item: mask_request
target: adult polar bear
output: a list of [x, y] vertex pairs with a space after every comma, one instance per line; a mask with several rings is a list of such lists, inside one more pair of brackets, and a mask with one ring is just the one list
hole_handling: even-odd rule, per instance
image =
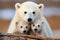
[[53, 35], [52, 31], [47, 21], [44, 16], [43, 16], [41, 12], [44, 7], [44, 5], [43, 4], [39, 4], [39, 5], [33, 2], [29, 1], [23, 3], [22, 4], [18, 3], [15, 4], [16, 12], [16, 13], [13, 19], [12, 20], [7, 33], [13, 33], [16, 29], [16, 22], [20, 20], [21, 20], [27, 23], [31, 23], [38, 19], [39, 19], [45, 22], [45, 24], [43, 30], [43, 35], [47, 36], [48, 37], [52, 37]]

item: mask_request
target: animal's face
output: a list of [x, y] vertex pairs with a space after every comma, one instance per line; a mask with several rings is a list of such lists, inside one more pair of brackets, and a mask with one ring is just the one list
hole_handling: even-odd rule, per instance
[[38, 32], [42, 31], [43, 26], [44, 22], [37, 22], [33, 24], [32, 23], [31, 28], [33, 32]]
[[44, 6], [43, 4], [39, 4], [39, 5], [33, 2], [25, 2], [21, 4], [19, 3], [18, 3], [15, 5], [16, 9], [16, 11], [22, 20], [25, 20], [23, 21], [30, 23], [35, 21], [33, 20], [35, 20], [39, 17], [41, 16], [41, 12]]
[[30, 25], [26, 24], [20, 22], [16, 25], [18, 26], [16, 27], [18, 31], [19, 32], [24, 34], [28, 32], [30, 27], [28, 26]]

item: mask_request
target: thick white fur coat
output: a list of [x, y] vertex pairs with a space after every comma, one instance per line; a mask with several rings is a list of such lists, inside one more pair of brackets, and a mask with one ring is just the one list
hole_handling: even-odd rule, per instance
[[[44, 36], [51, 37], [53, 36], [53, 34], [51, 29], [48, 23], [44, 16], [41, 16], [40, 19], [41, 21], [44, 21], [45, 23], [44, 27], [43, 27], [43, 31], [42, 33]], [[13, 18], [8, 29], [7, 33], [14, 33], [14, 31], [16, 30], [16, 22], [22, 19], [19, 17], [19, 14], [17, 13], [18, 11], [17, 10], [19, 9], [16, 10], [17, 12], [16, 13], [15, 16]], [[33, 4], [33, 6], [35, 6], [34, 4], [36, 4], [36, 7], [34, 8], [35, 10], [39, 10], [37, 11], [38, 13], [37, 14], [40, 16], [38, 13], [39, 13], [38, 11], [40, 11], [41, 14], [41, 9], [40, 10], [38, 8], [36, 8], [37, 7], [37, 4], [33, 2], [25, 2], [25, 3], [23, 3], [25, 7], [25, 5], [27, 6], [27, 4], [30, 4], [30, 5], [28, 5], [29, 7], [27, 8], [28, 9], [30, 6], [32, 9], [31, 9], [32, 12], [32, 9], [33, 9], [32, 7], [31, 4]], [[29, 13], [29, 15], [31, 15], [32, 16], [32, 20], [34, 17], [33, 15]], [[26, 16], [26, 17], [30, 17], [30, 16]], [[43, 6], [42, 4], [40, 6]], [[23, 9], [23, 6], [22, 9]], [[23, 13], [22, 11], [21, 12]], [[29, 11], [30, 12], [30, 10]], [[20, 5], [19, 6], [20, 6]], [[35, 8], [36, 8], [36, 9]], [[43, 8], [42, 9], [43, 9]], [[21, 10], [21, 9], [20, 9]], [[26, 9], [25, 9], [26, 10]], [[28, 14], [27, 14], [28, 15]], [[36, 15], [35, 15], [36, 16]]]

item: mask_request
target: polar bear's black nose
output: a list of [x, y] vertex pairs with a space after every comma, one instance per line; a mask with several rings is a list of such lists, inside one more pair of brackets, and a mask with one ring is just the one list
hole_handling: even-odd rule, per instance
[[33, 20], [30, 18], [28, 18], [28, 22], [31, 22]]

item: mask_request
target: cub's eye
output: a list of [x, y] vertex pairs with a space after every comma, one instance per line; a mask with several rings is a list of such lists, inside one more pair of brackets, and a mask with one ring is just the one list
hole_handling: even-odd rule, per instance
[[26, 10], [24, 13], [25, 14], [27, 14]]
[[35, 14], [35, 12], [31, 12], [34, 14]]
[[25, 27], [28, 28], [28, 26]]
[[35, 26], [33, 23], [33, 28]]
[[40, 27], [40, 25], [37, 26]]
[[20, 28], [23, 28], [23, 26], [20, 26]]

